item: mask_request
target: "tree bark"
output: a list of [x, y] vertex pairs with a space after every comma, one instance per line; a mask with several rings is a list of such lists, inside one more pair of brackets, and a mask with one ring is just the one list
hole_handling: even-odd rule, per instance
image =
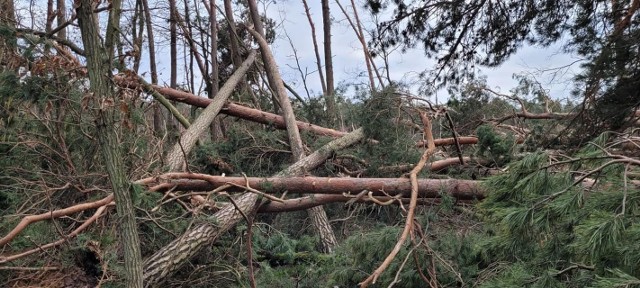
[[[284, 192], [293, 193], [325, 194], [334, 195], [358, 195], [364, 190], [372, 192], [371, 196], [396, 196], [409, 197], [411, 193], [411, 181], [407, 178], [353, 178], [313, 177], [309, 176], [303, 177], [246, 177], [229, 177], [192, 173], [167, 173], [153, 179], [147, 179], [139, 182], [151, 186], [149, 190], [162, 192], [170, 190], [175, 191], [210, 191], [227, 184], [231, 183], [239, 186], [226, 189], [227, 192], [241, 192], [245, 191], [244, 187], [247, 183], [252, 188], [268, 194], [275, 194]], [[442, 194], [449, 195], [457, 199], [464, 200], [484, 199], [485, 193], [480, 186], [481, 181], [473, 180], [445, 179], [417, 179], [418, 196], [424, 198], [440, 198]], [[156, 178], [167, 182], [157, 183]]]
[[[66, 4], [65, 0], [57, 0], [57, 16], [56, 14], [58, 28], [59, 27], [66, 23]], [[66, 27], [64, 27], [57, 32], [57, 35], [60, 39], [67, 40]]]
[[[237, 224], [245, 215], [257, 207], [259, 198], [257, 194], [249, 193], [239, 197], [234, 200], [235, 205], [228, 205], [212, 216], [217, 224], [202, 224], [190, 229], [180, 237], [158, 251], [144, 262], [144, 278], [146, 287], [157, 287], [165, 277], [174, 272], [183, 264], [192, 257], [198, 254], [203, 246], [215, 241], [218, 237]], [[323, 163], [331, 155], [336, 151], [346, 148], [358, 142], [364, 138], [364, 133], [359, 129], [327, 144], [312, 154], [302, 159], [275, 176], [280, 177], [298, 175], [315, 168]], [[135, 182], [141, 184], [147, 183], [149, 179]]]
[[93, 11], [95, 1], [81, 0], [77, 9], [78, 20], [87, 60], [87, 67], [94, 106], [98, 114], [96, 118], [97, 136], [116, 202], [117, 213], [120, 220], [119, 232], [124, 252], [126, 283], [126, 287], [143, 287], [142, 266], [140, 247], [134, 210], [131, 198], [131, 193], [136, 193], [126, 176], [116, 128], [114, 125], [119, 122], [119, 100], [115, 95], [110, 77], [113, 60], [114, 47], [119, 36], [119, 25], [121, 9], [121, 0], [113, 0], [106, 31], [105, 44], [102, 45], [97, 18]]
[[[210, 75], [211, 79], [211, 87], [209, 93], [209, 98], [214, 98], [218, 94], [219, 86], [219, 77], [218, 52], [218, 37], [217, 16], [216, 0], [209, 0], [209, 4], [210, 37], [210, 41], [211, 45], [210, 50], [211, 71]], [[210, 136], [212, 142], [219, 141], [223, 136], [221, 125], [220, 117], [215, 117], [210, 126]], [[241, 77], [242, 80], [245, 77]]]
[[[148, 41], [149, 61], [151, 78], [151, 82], [154, 86], [158, 84], [158, 76], [155, 51], [155, 42], [154, 38], [151, 14], [148, 3], [148, 0], [142, 0], [143, 10], [144, 10], [146, 27], [147, 31]], [[165, 134], [165, 126], [163, 112], [160, 106], [156, 102], [153, 107], [153, 119], [154, 135], [161, 137]]]
[[[12, 64], [14, 58], [16, 45], [15, 39], [11, 41], [7, 38], [2, 38], [0, 41], [0, 68], [5, 69], [11, 70], [15, 69], [17, 65]], [[0, 26], [4, 26], [10, 29], [15, 29], [16, 25], [15, 10], [13, 0], [0, 0]]]
[[322, 0], [322, 15], [323, 21], [324, 43], [324, 49], [326, 76], [326, 89], [325, 98], [327, 102], [327, 113], [330, 119], [331, 125], [336, 125], [337, 115], [335, 96], [334, 78], [332, 57], [331, 36], [331, 20], [329, 0]]
[[[301, 160], [305, 155], [304, 149], [297, 125], [296, 124], [295, 115], [285, 87], [274, 58], [266, 39], [259, 33], [247, 26], [247, 30], [255, 37], [261, 49], [266, 70], [271, 86], [277, 93], [287, 129], [289, 142], [295, 162]], [[315, 207], [308, 210], [308, 213], [312, 221], [313, 225], [321, 240], [323, 252], [330, 253], [337, 244], [336, 238], [330, 226], [326, 213], [322, 207]]]
[[[251, 108], [232, 102], [226, 102], [220, 113], [250, 121], [262, 124], [269, 125], [279, 129], [286, 129], [286, 125], [283, 117], [275, 114]], [[197, 96], [191, 93], [157, 85], [151, 87], [166, 97], [167, 99], [199, 107], [206, 108], [213, 100]], [[296, 121], [297, 129], [318, 135], [333, 137], [342, 137], [348, 133], [300, 121]], [[443, 146], [455, 144], [455, 139], [451, 138], [442, 138], [433, 140], [436, 146]], [[478, 137], [463, 136], [458, 138], [460, 144], [466, 145], [471, 144], [477, 144]], [[125, 87], [134, 88], [141, 84], [127, 81], [122, 78], [114, 78], [118, 84]], [[415, 143], [417, 147], [425, 147], [427, 142], [419, 141]]]
[[171, 151], [167, 156], [167, 160], [166, 164], [170, 171], [177, 171], [186, 160], [185, 158], [190, 152], [197, 141], [199, 136], [209, 127], [222, 108], [227, 99], [231, 94], [238, 83], [246, 73], [255, 60], [256, 56], [256, 52], [252, 51], [244, 62], [238, 68], [226, 82], [216, 97], [212, 102], [190, 126], [182, 135]]

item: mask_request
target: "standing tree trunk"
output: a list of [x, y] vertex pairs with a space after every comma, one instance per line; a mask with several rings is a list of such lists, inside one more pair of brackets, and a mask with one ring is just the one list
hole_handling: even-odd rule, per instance
[[[176, 0], [169, 0], [169, 4], [170, 14], [169, 18], [170, 32], [170, 88], [175, 89], [177, 88], [177, 26], [176, 22], [177, 20], [176, 16], [177, 12]], [[178, 129], [180, 129], [177, 121], [172, 117], [171, 118], [168, 111], [164, 114], [167, 115], [167, 126], [169, 138], [173, 139], [172, 135], [177, 134]], [[176, 106], [176, 101], [172, 101], [172, 105]]]
[[[260, 198], [256, 193], [247, 193], [235, 199], [235, 205], [227, 205], [211, 217], [217, 225], [209, 224], [202, 224], [187, 231], [181, 236], [170, 243], [145, 260], [144, 267], [144, 277], [146, 287], [158, 287], [164, 278], [177, 270], [188, 260], [199, 253], [202, 247], [213, 242], [224, 233], [233, 227], [244, 218], [242, 214], [246, 215], [258, 207]], [[364, 133], [359, 129], [327, 144], [303, 159], [277, 174], [276, 177], [300, 175], [319, 166], [336, 151], [346, 148], [358, 142], [364, 138]]]
[[[65, 0], [57, 0], [57, 15], [56, 15], [58, 27], [62, 26], [66, 21], [66, 5]], [[61, 29], [57, 32], [57, 35], [60, 39], [67, 40], [66, 27]]]
[[[211, 45], [210, 49], [211, 67], [211, 87], [209, 97], [213, 99], [218, 94], [219, 78], [219, 68], [217, 54], [218, 56], [218, 37], [217, 16], [216, 0], [209, 0], [210, 2], [209, 16], [211, 37], [210, 39]], [[223, 136], [221, 127], [222, 123], [220, 117], [216, 117], [211, 124], [210, 130], [212, 142], [219, 141]]]
[[[2, 37], [0, 40], [0, 69], [6, 69], [10, 70], [14, 69], [13, 65], [11, 64], [14, 57], [16, 45], [15, 39], [11, 39], [7, 37]], [[10, 29], [15, 29], [16, 25], [15, 11], [14, 6], [13, 0], [0, 0], [0, 26]]]
[[[154, 85], [158, 84], [158, 75], [156, 62], [155, 55], [155, 43], [150, 8], [149, 10], [148, 0], [142, 0], [143, 10], [144, 10], [145, 20], [148, 38], [148, 44], [149, 56], [151, 79], [151, 83]], [[153, 107], [153, 122], [154, 132], [156, 136], [163, 136], [165, 132], [165, 126], [162, 108], [161, 109], [160, 105], [156, 102]]]
[[329, 0], [322, 0], [322, 12], [324, 36], [324, 50], [326, 75], [326, 90], [325, 97], [327, 104], [327, 114], [332, 126], [336, 126], [337, 114], [335, 96], [334, 78], [332, 57], [331, 40], [331, 17], [330, 13]]
[[324, 77], [324, 73], [322, 70], [322, 64], [319, 50], [317, 42], [316, 35], [315, 26], [306, 0], [302, 0], [305, 9], [305, 13], [308, 19], [309, 24], [311, 29], [311, 33], [316, 61], [319, 76], [322, 90], [324, 95], [327, 95], [327, 90], [326, 83]]
[[87, 69], [90, 82], [90, 90], [93, 95], [93, 105], [97, 112], [96, 121], [97, 137], [115, 197], [118, 217], [120, 222], [118, 226], [124, 252], [124, 267], [126, 275], [126, 287], [143, 287], [142, 263], [134, 209], [131, 199], [131, 193], [135, 193], [132, 185], [127, 178], [118, 140], [116, 125], [120, 122], [118, 104], [120, 100], [116, 96], [111, 78], [114, 49], [119, 31], [119, 25], [121, 9], [121, 0], [113, 0], [109, 16], [104, 46], [101, 40], [97, 17], [93, 13], [95, 1], [81, 0], [77, 9], [78, 20], [85, 51], [86, 51]]
[[[231, 0], [224, 0], [225, 17], [229, 28], [230, 38], [230, 51], [232, 58], [232, 62], [235, 68], [242, 62], [240, 46], [235, 22], [233, 12], [233, 8]], [[250, 88], [245, 74], [242, 81], [238, 90], [239, 90], [242, 95], [246, 96], [251, 95], [251, 100], [256, 108], [260, 109], [260, 103], [253, 92]]]

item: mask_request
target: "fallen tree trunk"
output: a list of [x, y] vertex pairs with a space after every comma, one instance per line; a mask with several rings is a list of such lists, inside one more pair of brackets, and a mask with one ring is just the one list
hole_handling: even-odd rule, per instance
[[[260, 198], [258, 194], [248, 193], [231, 200], [233, 205], [228, 205], [210, 217], [216, 221], [198, 225], [188, 230], [181, 236], [162, 248], [144, 261], [144, 281], [145, 287], [157, 287], [165, 277], [176, 271], [191, 258], [199, 253], [202, 247], [214, 241], [224, 233], [233, 227], [249, 213], [258, 207]], [[336, 151], [346, 148], [362, 140], [365, 136], [361, 128], [325, 145], [310, 155], [292, 165], [275, 176], [279, 177], [301, 175], [306, 171], [312, 170], [323, 163]], [[147, 184], [157, 177], [136, 181], [137, 184]]]
[[[308, 196], [292, 199], [283, 200], [282, 202], [276, 202], [274, 201], [260, 207], [257, 213], [275, 213], [297, 211], [331, 203], [352, 202], [383, 205], [396, 205], [400, 203], [404, 205], [409, 204], [410, 199], [408, 198], [384, 196], [367, 196], [359, 198], [349, 195], [334, 195], [326, 194], [324, 195], [316, 195]], [[419, 198], [417, 205], [439, 205], [442, 199], [436, 198]], [[471, 204], [474, 202], [470, 200], [458, 200], [457, 203], [462, 203]]]
[[[246, 190], [242, 187], [247, 184], [252, 188], [268, 194], [275, 194], [284, 192], [293, 193], [326, 194], [341, 194], [345, 193], [355, 195], [364, 190], [373, 192], [373, 196], [393, 196], [400, 195], [407, 198], [410, 194], [411, 184], [408, 178], [343, 178], [321, 177], [236, 177], [214, 176], [205, 174], [185, 173], [167, 173], [158, 177], [145, 179], [140, 184], [148, 185], [150, 190], [162, 192], [167, 191], [210, 191], [219, 187], [230, 184], [234, 186], [224, 190], [228, 192], [240, 192]], [[419, 179], [418, 184], [418, 193], [421, 198], [438, 198], [443, 194], [447, 194], [457, 199], [466, 200], [481, 199], [485, 198], [485, 193], [479, 186], [480, 181], [470, 180], [448, 179]]]
[[[272, 125], [279, 129], [286, 129], [286, 125], [283, 117], [279, 115], [248, 107], [232, 102], [227, 102], [219, 113], [250, 121], [267, 125]], [[197, 107], [205, 108], [213, 101], [207, 98], [198, 96], [187, 92], [157, 85], [150, 86], [156, 91], [164, 95], [167, 99], [180, 102]], [[295, 121], [299, 130], [306, 131], [318, 135], [333, 137], [341, 137], [347, 134], [347, 133], [301, 121]], [[140, 83], [133, 81], [127, 80], [122, 77], [114, 77], [115, 81], [122, 86], [132, 88], [137, 88], [141, 87]], [[453, 145], [456, 141], [452, 138], [443, 138], [434, 140], [436, 146]], [[476, 137], [459, 137], [460, 144], [476, 144], [478, 140]], [[425, 147], [426, 145], [422, 140], [415, 145], [419, 147]]]
[[[223, 107], [220, 113], [250, 121], [268, 125], [273, 125], [279, 129], [286, 129], [286, 125], [283, 117], [279, 115], [248, 107], [232, 102], [227, 102]], [[153, 89], [164, 95], [167, 99], [180, 102], [198, 107], [205, 108], [213, 101], [204, 97], [200, 97], [191, 93], [167, 87], [156, 85], [152, 85]], [[300, 121], [295, 121], [299, 129], [319, 135], [334, 137], [342, 137], [348, 133]], [[142, 88], [139, 82], [128, 80], [122, 77], [113, 77], [118, 85], [130, 88]]]
[[177, 171], [184, 162], [199, 138], [210, 126], [220, 111], [227, 99], [232, 93], [237, 85], [252, 65], [257, 55], [257, 51], [251, 51], [247, 58], [234, 72], [225, 83], [215, 96], [211, 103], [189, 127], [180, 137], [178, 141], [174, 146], [172, 150], [168, 153], [166, 166], [168, 166], [169, 171]]

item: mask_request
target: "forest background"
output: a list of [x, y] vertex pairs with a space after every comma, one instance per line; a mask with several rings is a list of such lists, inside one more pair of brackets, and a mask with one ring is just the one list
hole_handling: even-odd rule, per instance
[[[640, 104], [639, 1], [349, 1], [294, 2], [218, 1], [24, 1], [0, 0], [0, 154], [0, 279], [7, 287], [155, 287], [159, 285], [206, 287], [289, 287], [346, 286], [450, 287], [633, 287], [639, 285], [638, 166], [637, 108]], [[518, 60], [538, 67], [524, 71], [511, 70]]]

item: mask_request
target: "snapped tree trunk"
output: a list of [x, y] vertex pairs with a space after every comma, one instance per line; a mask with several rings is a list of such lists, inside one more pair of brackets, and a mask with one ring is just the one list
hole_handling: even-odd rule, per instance
[[[236, 205], [228, 205], [212, 216], [217, 224], [202, 224], [190, 229], [181, 236], [170, 243], [144, 261], [144, 278], [146, 287], [156, 287], [166, 277], [180, 268], [185, 262], [198, 253], [204, 245], [211, 243], [228, 230], [242, 220], [242, 213], [246, 214], [257, 208], [259, 198], [257, 194], [250, 193], [237, 197], [234, 201]], [[336, 151], [346, 148], [365, 138], [362, 129], [357, 130], [331, 142], [322, 147], [315, 152], [277, 174], [278, 177], [301, 175], [306, 171], [312, 170], [321, 164]]]
[[[279, 115], [244, 106], [233, 102], [226, 102], [220, 113], [250, 121], [263, 124], [270, 125], [279, 129], [286, 129], [285, 119]], [[203, 108], [206, 108], [213, 100], [197, 96], [191, 93], [156, 85], [150, 86], [156, 91], [164, 95], [167, 99]], [[297, 129], [323, 136], [336, 137], [342, 137], [348, 133], [300, 121], [296, 121]], [[475, 137], [464, 136], [458, 137], [459, 143], [464, 145], [477, 144], [479, 138]], [[433, 140], [436, 146], [455, 145], [455, 138], [441, 138]], [[115, 81], [121, 86], [135, 88], [141, 83], [127, 81], [122, 78], [115, 77]], [[426, 141], [419, 141], [415, 143], [417, 147], [422, 147], [426, 146]]]
[[[295, 161], [299, 161], [305, 156], [304, 149], [297, 124], [296, 124], [295, 115], [275, 60], [268, 44], [262, 34], [248, 27], [247, 30], [252, 34], [259, 44], [262, 53], [267, 75], [271, 75], [268, 78], [272, 87], [278, 95], [287, 130], [290, 147]], [[331, 228], [326, 213], [322, 207], [318, 206], [307, 210], [312, 222], [313, 226], [321, 240], [323, 252], [329, 253], [332, 252], [337, 243], [336, 237]], [[254, 23], [261, 20], [253, 18]]]
[[170, 171], [174, 171], [178, 170], [193, 147], [202, 133], [206, 131], [220, 111], [227, 99], [231, 94], [238, 83], [246, 73], [255, 60], [257, 52], [252, 51], [244, 62], [238, 68], [226, 82], [213, 101], [190, 126], [183, 134], [167, 156], [167, 165]]
[[117, 125], [121, 116], [118, 109], [120, 100], [115, 93], [111, 78], [114, 48], [119, 31], [121, 0], [113, 0], [106, 31], [105, 44], [102, 44], [97, 18], [93, 11], [96, 2], [88, 0], [81, 0], [77, 9], [78, 20], [85, 51], [86, 51], [87, 68], [94, 107], [97, 112], [96, 120], [97, 136], [101, 151], [110, 180], [116, 203], [117, 214], [120, 222], [118, 226], [124, 252], [126, 287], [143, 287], [142, 264], [137, 227], [131, 196], [134, 190], [126, 175], [117, 134]]

